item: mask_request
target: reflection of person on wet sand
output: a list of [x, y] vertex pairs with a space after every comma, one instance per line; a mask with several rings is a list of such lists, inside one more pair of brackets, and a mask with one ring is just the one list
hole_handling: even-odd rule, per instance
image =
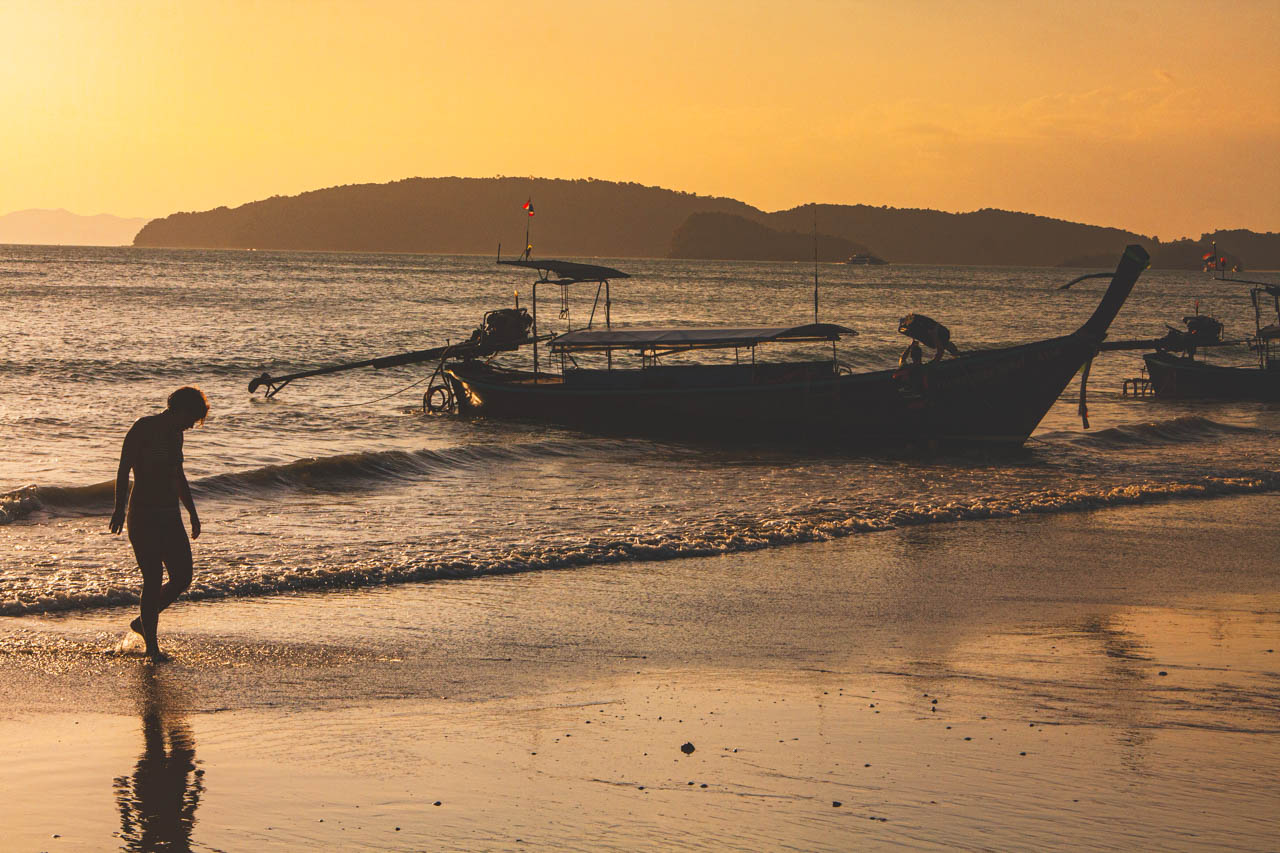
[[162, 688], [153, 672], [146, 671], [142, 714], [144, 747], [132, 775], [115, 778], [113, 787], [121, 818], [121, 836], [125, 851], [190, 850], [196, 810], [203, 790], [203, 771], [196, 770], [194, 737], [179, 713], [167, 706]]
[[[126, 524], [126, 499], [128, 536], [143, 576], [140, 615], [129, 626], [145, 640], [147, 653], [154, 660], [166, 660], [157, 643], [158, 615], [189, 587], [193, 569], [191, 548], [180, 516], [179, 501], [187, 508], [191, 524], [191, 539], [199, 538], [201, 526], [183, 469], [183, 432], [204, 420], [210, 407], [203, 393], [195, 387], [182, 387], [169, 396], [165, 412], [142, 417], [132, 426], [124, 440], [115, 488], [115, 509], [109, 525], [112, 533], [119, 533]], [[132, 491], [129, 487], [130, 470], [134, 473]], [[170, 580], [163, 584], [166, 569]]]

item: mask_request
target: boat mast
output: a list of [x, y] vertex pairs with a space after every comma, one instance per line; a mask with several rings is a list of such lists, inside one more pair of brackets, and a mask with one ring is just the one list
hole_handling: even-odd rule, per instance
[[814, 323], [818, 324], [818, 307], [819, 303], [818, 284], [818, 242], [817, 219], [817, 206], [814, 202], [813, 216], [814, 254]]

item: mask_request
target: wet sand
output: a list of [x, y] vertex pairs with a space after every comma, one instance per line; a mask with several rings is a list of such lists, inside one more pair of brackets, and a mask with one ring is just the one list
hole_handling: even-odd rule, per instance
[[6, 850], [213, 849], [527, 850], [961, 848], [974, 849], [1273, 849], [1280, 804], [1280, 571], [1273, 525], [1280, 496], [1264, 495], [954, 525], [934, 525], [743, 554], [272, 598], [180, 603], [161, 622], [174, 662], [152, 667], [121, 643], [131, 614], [121, 610], [0, 621], [0, 847]]

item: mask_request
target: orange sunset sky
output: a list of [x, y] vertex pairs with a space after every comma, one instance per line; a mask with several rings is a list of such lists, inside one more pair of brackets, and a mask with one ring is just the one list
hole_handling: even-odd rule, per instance
[[737, 198], [770, 211], [814, 201], [962, 210], [997, 207], [1134, 230], [1167, 240], [1225, 226], [1280, 231], [1280, 0], [1228, 2], [1089, 2], [754, 0], [455, 2], [247, 2], [1, 0], [0, 5], [0, 211], [63, 207], [79, 213], [158, 216], [346, 183], [381, 182], [408, 177], [522, 175], [619, 180]]

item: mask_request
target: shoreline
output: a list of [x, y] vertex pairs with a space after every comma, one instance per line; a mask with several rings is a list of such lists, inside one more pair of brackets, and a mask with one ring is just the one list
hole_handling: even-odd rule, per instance
[[10, 749], [0, 760], [0, 780], [11, 794], [0, 808], [0, 843], [13, 849], [94, 850], [137, 843], [144, 828], [202, 849], [656, 849], [847, 849], [857, 846], [1074, 849], [1124, 847], [1267, 849], [1273, 842], [1274, 779], [1280, 762], [1280, 580], [1273, 546], [1255, 520], [1273, 515], [1278, 495], [1251, 495], [954, 525], [932, 525], [764, 551], [358, 590], [178, 604], [161, 621], [175, 662], [155, 667], [128, 653], [107, 654], [128, 629], [125, 610], [0, 619], [0, 729]]
[[[799, 521], [765, 530], [741, 530], [701, 540], [675, 539], [666, 542], [618, 540], [592, 543], [565, 553], [482, 555], [469, 565], [451, 557], [379, 570], [372, 575], [361, 569], [338, 569], [319, 574], [303, 569], [277, 576], [267, 584], [255, 577], [201, 578], [200, 572], [182, 600], [211, 602], [309, 592], [336, 592], [451, 580], [470, 580], [535, 572], [601, 568], [613, 565], [729, 556], [805, 544], [829, 542], [914, 527], [1095, 512], [1099, 510], [1221, 500], [1243, 496], [1280, 496], [1280, 475], [1255, 473], [1244, 476], [1203, 477], [1197, 482], [1163, 482], [1059, 491], [1041, 491], [1020, 500], [986, 499], [967, 504], [951, 502], [941, 506], [917, 505], [880, 516], [855, 514], [841, 519]], [[104, 592], [81, 593], [79, 598], [0, 598], [0, 618], [34, 615], [71, 615], [136, 605], [138, 593], [118, 583]], [[78, 526], [84, 524], [84, 517], [71, 517], [67, 520]]]

